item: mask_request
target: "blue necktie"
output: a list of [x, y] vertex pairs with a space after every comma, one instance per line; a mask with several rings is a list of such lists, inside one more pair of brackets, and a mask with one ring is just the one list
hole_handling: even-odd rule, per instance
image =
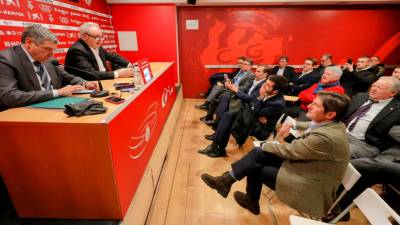
[[45, 89], [46, 90], [51, 90], [52, 88], [50, 84], [50, 81], [48, 76], [44, 69], [43, 64], [37, 61], [36, 60], [33, 64], [35, 65], [37, 69], [36, 72], [40, 78], [43, 86]]

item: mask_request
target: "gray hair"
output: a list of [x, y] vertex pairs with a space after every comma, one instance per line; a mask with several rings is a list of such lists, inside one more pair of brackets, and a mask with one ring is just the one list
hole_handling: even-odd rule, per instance
[[80, 33], [80, 36], [83, 36], [81, 35], [86, 34], [90, 32], [93, 27], [99, 28], [100, 30], [100, 26], [96, 23], [92, 22], [87, 22], [83, 24], [82, 24], [79, 29]]
[[389, 76], [383, 76], [378, 79], [379, 80], [381, 80], [390, 84], [391, 84], [391, 91], [396, 94], [399, 94], [400, 92], [400, 80], [397, 79], [393, 77]]
[[335, 66], [329, 66], [325, 68], [325, 71], [328, 70], [334, 73], [340, 78], [343, 73], [343, 71], [339, 68], [341, 67]]
[[39, 43], [40, 44], [47, 40], [50, 41], [51, 41], [57, 44], [58, 43], [58, 39], [57, 38], [51, 31], [39, 24], [36, 24], [26, 27], [22, 34], [21, 38], [21, 42], [24, 44], [27, 38], [32, 38], [35, 43]]

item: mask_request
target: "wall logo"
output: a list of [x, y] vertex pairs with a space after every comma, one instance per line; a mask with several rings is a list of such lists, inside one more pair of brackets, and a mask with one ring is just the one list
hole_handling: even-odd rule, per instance
[[92, 0], [85, 0], [85, 2], [89, 7], [91, 4]]
[[166, 106], [168, 99], [169, 96], [172, 95], [173, 91], [174, 91], [173, 87], [168, 86], [167, 88], [164, 88], [161, 99], [162, 105], [161, 105], [163, 109]]
[[48, 13], [52, 12], [52, 7], [47, 5], [40, 4], [39, 7], [43, 13], [44, 12]]
[[139, 128], [137, 129], [136, 136], [130, 138], [128, 148], [129, 148], [128, 153], [129, 157], [133, 159], [137, 159], [138, 158], [143, 154], [146, 149], [149, 142], [150, 141], [155, 129], [155, 126], [157, 122], [157, 109], [158, 103], [159, 102], [155, 101], [147, 108], [147, 115], [146, 117]]
[[17, 0], [0, 0], [0, 4], [2, 5], [13, 6], [20, 7], [19, 1]]
[[33, 20], [38, 20], [43, 21], [43, 17], [42, 14], [38, 13], [32, 13], [28, 12], [28, 17]]
[[69, 22], [69, 18], [65, 17], [59, 17], [59, 21], [64, 24], [68, 24]]
[[27, 6], [31, 11], [34, 7], [31, 1], [28, 0], [27, 2]]

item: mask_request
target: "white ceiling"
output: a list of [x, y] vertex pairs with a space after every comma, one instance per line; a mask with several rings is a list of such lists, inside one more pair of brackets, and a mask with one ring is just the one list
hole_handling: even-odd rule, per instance
[[[305, 1], [297, 0], [244, 0], [197, 0], [195, 5], [341, 5], [364, 4], [399, 4], [400, 0], [309, 0]], [[125, 0], [107, 0], [107, 3], [112, 4], [158, 4], [162, 3], [165, 4], [188, 5], [186, 0]]]

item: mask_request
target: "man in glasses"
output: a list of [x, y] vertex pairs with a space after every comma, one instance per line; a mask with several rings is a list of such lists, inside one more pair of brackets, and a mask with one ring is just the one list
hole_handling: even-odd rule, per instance
[[35, 103], [49, 100], [63, 96], [71, 96], [73, 92], [81, 90], [85, 88], [90, 89], [97, 89], [97, 82], [92, 81], [88, 82], [80, 78], [67, 73], [60, 68], [52, 64], [49, 60], [53, 55], [53, 51], [57, 48], [58, 41], [56, 37], [52, 32], [40, 25], [33, 25], [26, 27], [22, 34], [21, 43], [22, 44], [0, 51], [0, 111], [10, 108], [16, 107], [20, 107]]
[[[80, 39], [70, 47], [66, 55], [65, 62], [65, 70], [78, 76], [84, 76], [88, 79], [79, 69], [97, 74], [98, 79], [109, 79], [129, 77], [133, 76], [133, 65], [122, 57], [114, 53], [110, 53], [106, 51], [101, 46], [104, 40], [104, 37], [98, 24], [91, 22], [83, 24], [80, 28]], [[107, 61], [111, 63], [112, 68], [108, 68]], [[95, 81], [97, 78], [89, 78]]]

